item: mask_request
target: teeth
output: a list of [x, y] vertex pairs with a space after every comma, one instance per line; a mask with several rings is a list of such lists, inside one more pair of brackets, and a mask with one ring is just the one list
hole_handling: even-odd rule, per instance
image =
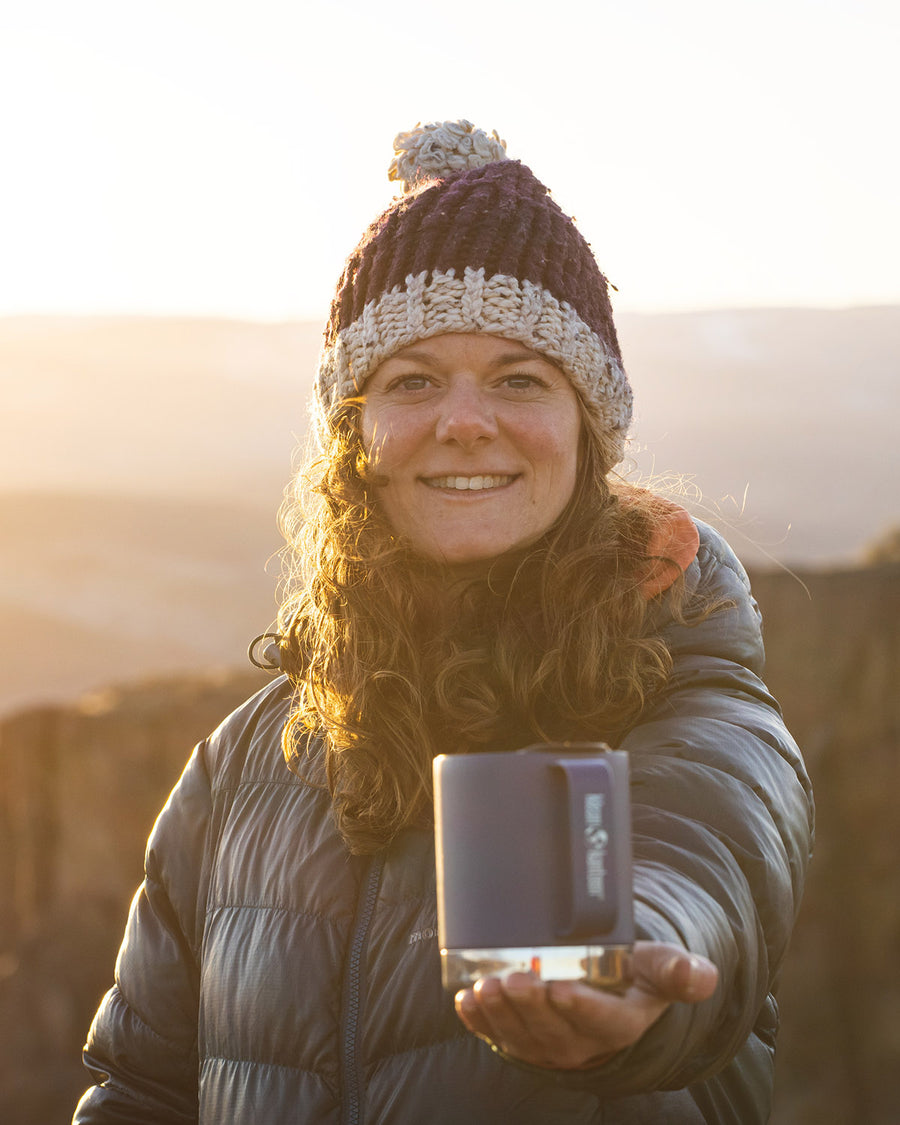
[[469, 490], [475, 491], [491, 489], [501, 487], [511, 482], [514, 478], [510, 475], [496, 476], [481, 475], [472, 477], [454, 476], [427, 479], [425, 483], [434, 488], [447, 488], [460, 491]]

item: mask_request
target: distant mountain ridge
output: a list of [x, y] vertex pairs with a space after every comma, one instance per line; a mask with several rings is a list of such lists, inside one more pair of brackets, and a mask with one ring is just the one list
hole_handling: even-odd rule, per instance
[[[279, 539], [275, 518], [298, 442], [302, 442], [322, 326], [183, 319], [0, 318], [0, 373], [5, 423], [0, 455], [0, 712], [25, 703], [64, 698], [107, 682], [192, 668], [233, 667], [243, 662], [246, 642], [274, 619]], [[636, 401], [635, 441], [624, 467], [635, 479], [657, 475], [696, 515], [718, 525], [752, 566], [846, 564], [887, 527], [900, 522], [896, 483], [900, 476], [900, 307], [836, 310], [755, 310], [656, 315], [621, 314], [617, 321]]]
[[253, 636], [268, 629], [275, 617], [280, 545], [274, 507], [174, 498], [69, 495], [52, 493], [0, 494], [0, 636], [0, 712], [35, 702], [66, 699], [109, 682], [121, 682], [151, 674], [246, 667], [246, 649]]
[[[636, 402], [635, 439], [627, 466], [641, 475], [681, 473], [704, 498], [696, 513], [739, 525], [739, 550], [759, 562], [767, 552], [792, 565], [853, 559], [865, 543], [900, 518], [894, 487], [900, 465], [896, 426], [900, 413], [900, 306], [834, 310], [772, 309], [618, 316], [619, 331]], [[0, 320], [0, 378], [8, 426], [0, 450], [0, 490], [138, 494], [278, 505], [298, 440], [306, 434], [306, 412], [322, 332], [319, 323], [271, 324], [196, 319], [19, 317]]]

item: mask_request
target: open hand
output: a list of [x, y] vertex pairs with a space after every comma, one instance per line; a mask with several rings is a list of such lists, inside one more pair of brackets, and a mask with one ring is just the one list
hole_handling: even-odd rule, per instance
[[580, 1069], [598, 1065], [612, 1055], [636, 1042], [674, 1001], [693, 1003], [707, 999], [715, 990], [719, 973], [711, 962], [672, 944], [637, 942], [632, 957], [632, 979], [621, 992], [605, 991], [579, 982], [565, 981], [544, 982], [527, 973], [514, 973], [502, 981], [490, 977], [455, 995], [456, 1010], [464, 1025], [475, 1034], [499, 1046], [506, 1054], [534, 1065], [562, 1069]]

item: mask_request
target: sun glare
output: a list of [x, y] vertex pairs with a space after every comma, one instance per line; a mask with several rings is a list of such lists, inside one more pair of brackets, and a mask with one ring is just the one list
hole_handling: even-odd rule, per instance
[[[304, 7], [266, 0], [249, 15], [196, 0], [141, 9], [101, 0], [76, 6], [39, 0], [5, 19], [0, 44], [0, 96], [7, 107], [0, 134], [8, 162], [0, 229], [5, 269], [0, 274], [0, 315], [43, 311], [213, 314], [267, 319], [321, 317], [344, 254], [392, 193], [384, 176], [393, 134], [420, 119], [465, 115], [501, 133], [575, 215], [619, 291], [618, 306], [644, 310], [739, 305], [891, 303], [900, 299], [900, 231], [894, 215], [900, 177], [888, 109], [899, 101], [892, 49], [898, 19], [887, 4], [760, 3], [752, 8], [690, 0], [676, 8], [657, 0], [603, 3], [574, 23], [563, 19], [534, 37], [539, 5], [525, 0], [515, 17], [462, 0], [460, 16], [478, 16], [479, 31], [461, 53], [428, 10], [387, 37], [374, 12], [360, 1]], [[402, 57], [435, 74], [452, 74], [464, 95], [440, 93], [433, 83], [399, 82], [391, 64]], [[509, 84], [507, 60], [527, 59], [528, 80]]]

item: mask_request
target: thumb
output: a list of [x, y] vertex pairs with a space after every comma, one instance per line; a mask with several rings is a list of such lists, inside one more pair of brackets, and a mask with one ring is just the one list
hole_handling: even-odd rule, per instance
[[641, 978], [660, 996], [670, 1002], [676, 1001], [693, 1003], [707, 999], [715, 990], [718, 979], [718, 971], [714, 964], [705, 958], [670, 945], [649, 943], [642, 947], [640, 942], [635, 949], [635, 976]]

